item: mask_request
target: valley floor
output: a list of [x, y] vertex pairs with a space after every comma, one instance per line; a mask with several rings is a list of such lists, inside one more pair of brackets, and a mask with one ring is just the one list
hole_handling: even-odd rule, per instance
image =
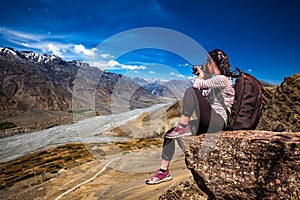
[[[38, 184], [32, 184], [39, 181], [42, 175], [34, 177], [18, 182], [12, 186], [0, 190], [0, 195], [2, 199], [39, 199], [56, 200], [60, 199], [69, 200], [84, 199], [88, 200], [101, 199], [157, 199], [173, 187], [185, 181], [192, 182], [192, 176], [190, 172], [186, 167], [183, 154], [178, 147], [175, 157], [170, 169], [174, 180], [157, 185], [146, 185], [145, 181], [154, 174], [159, 166], [161, 149], [160, 145], [155, 147], [152, 145], [140, 149], [125, 151], [124, 148], [116, 145], [101, 146], [101, 150], [106, 150], [106, 156], [100, 156], [92, 151], [96, 152], [99, 145], [93, 144], [85, 147], [94, 155], [93, 159], [71, 168], [61, 168], [53, 177], [48, 180]], [[203, 197], [200, 199], [207, 199]]]

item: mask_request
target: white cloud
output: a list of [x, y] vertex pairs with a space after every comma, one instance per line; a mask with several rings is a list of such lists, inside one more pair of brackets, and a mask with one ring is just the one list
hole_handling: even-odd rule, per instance
[[20, 43], [22, 46], [29, 47], [29, 45], [25, 43]]
[[100, 56], [105, 59], [110, 58], [114, 58], [114, 56], [109, 53], [101, 53]]
[[46, 42], [42, 42], [40, 43], [24, 44], [22, 45], [30, 48], [33, 49], [40, 49], [43, 53], [52, 54], [53, 54], [62, 58], [64, 58], [67, 54], [68, 53], [70, 54], [72, 47], [72, 45], [71, 44], [53, 43]]
[[170, 72], [169, 75], [178, 77], [179, 78], [184, 78], [185, 76], [181, 74], [177, 74], [173, 72]]
[[20, 43], [22, 41], [38, 41], [42, 40], [44, 36], [43, 35], [35, 34], [26, 33], [19, 31], [12, 30], [4, 27], [0, 29], [1, 33], [4, 37], [5, 38], [9, 41], [15, 43]]
[[186, 67], [190, 65], [189, 63], [184, 63], [186, 64], [179, 64], [178, 66], [182, 67]]
[[134, 70], [142, 69], [146, 69], [146, 66], [140, 65], [142, 66], [136, 65], [129, 65], [121, 64], [121, 66], [120, 64], [121, 68], [125, 69]]
[[189, 79], [187, 80], [195, 80], [196, 76], [189, 76], [185, 78]]
[[153, 71], [148, 72], [151, 74], [155, 74], [155, 72]]
[[96, 49], [97, 48], [90, 49], [86, 49], [84, 45], [80, 44], [78, 45], [74, 45], [74, 51], [76, 54], [80, 54], [82, 53], [87, 56], [91, 56], [95, 55]]
[[[6, 28], [7, 27], [0, 27], [0, 36], [4, 39], [13, 44], [22, 46], [26, 48], [26, 50], [31, 50], [35, 51], [39, 50], [44, 53], [56, 55], [63, 58], [68, 57], [72, 59], [84, 59], [86, 56], [95, 55], [96, 52], [96, 48], [88, 49], [83, 45], [81, 44], [64, 43], [66, 36], [64, 35], [54, 35], [48, 31], [44, 34], [35, 34], [18, 31]], [[25, 49], [20, 49], [23, 50]]]
[[63, 57], [62, 52], [61, 54], [61, 49], [60, 48], [56, 46], [51, 43], [49, 43], [46, 47], [47, 51], [48, 51], [57, 56], [62, 57]]
[[107, 63], [107, 64], [109, 67], [113, 67], [120, 66], [120, 63], [117, 61], [113, 60], [109, 60]]
[[95, 61], [93, 62], [88, 62], [89, 65], [95, 67], [97, 67], [101, 69], [105, 69], [109, 67], [108, 66], [107, 62], [99, 62]]
[[130, 65], [122, 64], [115, 60], [110, 60], [108, 61], [99, 61], [89, 62], [90, 65], [96, 67], [100, 68], [104, 70], [111, 69], [117, 70], [126, 69], [136, 71], [141, 69], [143, 70], [147, 68], [146, 66], [140, 65]]

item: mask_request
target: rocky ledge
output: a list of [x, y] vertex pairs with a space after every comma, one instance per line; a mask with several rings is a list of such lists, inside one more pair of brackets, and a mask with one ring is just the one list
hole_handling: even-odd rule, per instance
[[204, 134], [199, 136], [181, 137], [178, 141], [185, 153], [187, 166], [191, 171], [198, 186], [203, 191], [209, 196], [209, 199], [300, 199], [300, 132], [295, 133], [289, 132], [278, 133], [265, 131], [229, 131], [211, 135]]

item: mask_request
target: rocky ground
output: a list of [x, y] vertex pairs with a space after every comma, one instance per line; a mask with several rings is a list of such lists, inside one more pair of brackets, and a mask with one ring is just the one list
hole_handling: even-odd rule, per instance
[[246, 130], [244, 131], [224, 131], [220, 133], [210, 134], [204, 134], [199, 136], [189, 137], [182, 137], [179, 139], [185, 152], [187, 166], [192, 172], [199, 187], [209, 195], [211, 199], [223, 200], [232, 199], [258, 199], [262, 200], [277, 199], [294, 199], [296, 200], [300, 198], [300, 179], [299, 175], [300, 167], [300, 132], [279, 132], [251, 130]]

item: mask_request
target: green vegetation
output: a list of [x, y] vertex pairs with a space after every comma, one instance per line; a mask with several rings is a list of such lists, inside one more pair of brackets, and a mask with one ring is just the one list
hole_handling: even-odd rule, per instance
[[136, 139], [128, 141], [122, 141], [114, 142], [112, 143], [116, 145], [120, 148], [125, 151], [134, 151], [138, 149], [147, 148], [158, 147], [162, 147], [162, 140], [159, 138], [138, 138], [140, 139]]
[[12, 122], [1, 122], [0, 125], [0, 130], [2, 130], [16, 127], [18, 126]]
[[61, 169], [67, 169], [93, 160], [93, 155], [86, 148], [84, 144], [78, 143], [62, 145], [52, 148], [48, 149], [18, 158], [14, 160], [3, 163], [0, 163], [0, 174], [2, 175], [0, 178], [0, 190], [3, 188], [9, 187], [18, 182], [35, 176], [42, 175], [44, 181], [53, 177], [49, 173], [53, 174], [57, 173]]
[[90, 109], [85, 109], [81, 110], [69, 110], [68, 113], [75, 114], [82, 114], [86, 112], [91, 111]]

